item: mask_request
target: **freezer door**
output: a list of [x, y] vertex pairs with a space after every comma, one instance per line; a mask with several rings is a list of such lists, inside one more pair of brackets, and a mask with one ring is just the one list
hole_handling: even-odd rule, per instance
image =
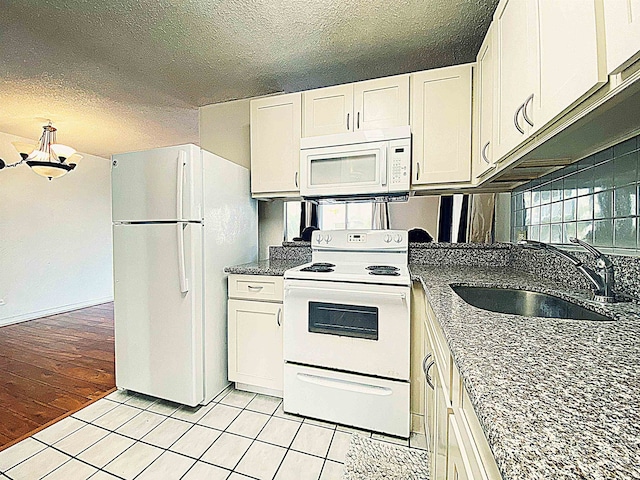
[[190, 223], [113, 225], [114, 252], [116, 385], [119, 387], [192, 406], [199, 404], [204, 399], [202, 295], [202, 225]]
[[112, 159], [112, 213], [114, 222], [177, 221], [202, 221], [202, 162], [200, 149], [192, 144], [144, 151], [114, 155]]

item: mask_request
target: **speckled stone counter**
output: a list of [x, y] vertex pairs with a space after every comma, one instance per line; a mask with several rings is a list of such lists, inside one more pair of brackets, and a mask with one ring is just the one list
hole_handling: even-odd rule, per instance
[[285, 271], [307, 262], [303, 260], [261, 260], [263, 261], [254, 262], [240, 265], [225, 267], [224, 272], [231, 274], [256, 275], [279, 276], [283, 276]]
[[466, 303], [451, 289], [450, 284], [526, 288], [569, 298], [584, 306], [595, 307], [586, 300], [587, 292], [568, 293], [562, 286], [507, 267], [444, 267], [411, 264], [410, 268], [413, 278], [421, 282], [446, 338], [455, 361], [503, 476], [505, 480], [552, 479], [640, 479], [640, 304], [622, 303], [592, 309], [614, 316], [614, 321], [605, 322], [524, 317], [481, 310]]

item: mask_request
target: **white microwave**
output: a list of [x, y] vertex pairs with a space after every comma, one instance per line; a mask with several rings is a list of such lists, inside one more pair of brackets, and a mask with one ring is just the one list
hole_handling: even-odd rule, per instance
[[300, 193], [303, 198], [387, 196], [408, 195], [410, 189], [411, 143], [410, 126], [385, 129], [322, 136], [302, 138], [300, 154]]

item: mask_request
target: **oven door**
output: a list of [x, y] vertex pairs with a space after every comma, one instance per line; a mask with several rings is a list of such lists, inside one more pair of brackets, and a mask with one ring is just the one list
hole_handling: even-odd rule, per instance
[[388, 142], [371, 142], [361, 144], [314, 148], [301, 150], [301, 182], [300, 189], [302, 197], [313, 197], [385, 193], [389, 192], [387, 169], [387, 154]]
[[284, 358], [288, 362], [372, 375], [385, 378], [409, 380], [410, 287], [321, 281], [286, 280], [284, 303]]

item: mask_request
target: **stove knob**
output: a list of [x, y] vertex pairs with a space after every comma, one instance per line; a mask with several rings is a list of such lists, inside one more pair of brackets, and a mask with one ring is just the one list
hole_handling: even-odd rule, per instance
[[384, 237], [384, 242], [389, 243], [392, 241], [392, 236], [390, 234], [386, 234]]
[[328, 243], [332, 240], [332, 236], [329, 234], [328, 234], [325, 239], [326, 241], [326, 243]]
[[319, 245], [323, 240], [323, 235], [319, 234], [316, 236], [316, 240]]
[[402, 241], [402, 236], [398, 234], [398, 235], [395, 236], [395, 242], [397, 243], [401, 243]]

